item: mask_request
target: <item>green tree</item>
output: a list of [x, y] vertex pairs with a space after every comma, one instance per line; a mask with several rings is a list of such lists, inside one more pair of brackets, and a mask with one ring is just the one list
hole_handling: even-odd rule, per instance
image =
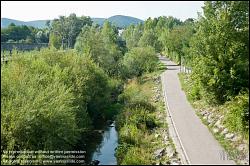
[[112, 26], [110, 22], [106, 20], [103, 25], [101, 32], [101, 34], [105, 43], [107, 42], [110, 43], [116, 43], [118, 35], [118, 31], [117, 27], [113, 26]]
[[157, 52], [158, 50], [158, 41], [157, 32], [155, 32], [155, 29], [158, 19], [156, 18], [152, 20], [150, 17], [145, 21], [144, 26], [144, 28], [143, 33], [139, 41], [139, 46], [141, 47], [145, 47], [150, 46], [156, 49]]
[[75, 51], [58, 51], [54, 49], [42, 49], [42, 50], [12, 55], [19, 60], [10, 62], [1, 68], [1, 104], [1, 145], [3, 150], [52, 150], [56, 149], [61, 150], [73, 150], [78, 142], [85, 144], [84, 139], [92, 128], [92, 123], [98, 119], [103, 118], [107, 116], [105, 111], [110, 104], [111, 88], [109, 84], [109, 78], [106, 73], [90, 59], [83, 56], [79, 56]]
[[158, 57], [157, 59], [155, 51], [153, 47], [135, 47], [125, 54], [125, 55], [122, 62], [124, 69], [123, 67], [123, 72], [125, 79], [126, 77], [129, 78], [139, 76], [146, 72], [150, 72], [154, 71], [156, 67], [158, 62]]
[[[171, 30], [168, 33], [165, 37], [166, 37], [165, 41], [165, 47], [167, 50], [168, 56], [173, 59], [177, 61], [179, 63], [185, 59], [187, 62], [188, 60], [188, 58], [186, 58], [187, 51], [185, 50], [190, 47], [189, 45], [190, 39], [194, 34], [194, 26], [195, 25], [186, 23], [187, 24], [180, 25], [175, 27]], [[177, 54], [174, 54], [175, 53]]]
[[204, 17], [200, 17], [200, 19], [197, 32], [191, 43], [191, 48], [192, 56], [195, 57], [193, 72], [193, 77], [200, 83], [202, 88], [206, 93], [210, 101], [222, 103], [229, 99], [229, 97], [236, 96], [242, 88], [248, 87], [249, 83], [249, 6], [249, 1], [214, 1], [212, 2], [205, 2], [204, 11]]
[[157, 46], [158, 39], [156, 35], [156, 34], [153, 29], [149, 29], [151, 30], [145, 30], [142, 36], [139, 41], [139, 46], [141, 47], [145, 47], [150, 46], [154, 48], [158, 47]]
[[130, 25], [127, 29], [126, 28], [122, 34], [122, 38], [126, 41], [126, 45], [128, 49], [130, 49], [134, 47], [137, 47], [140, 39], [143, 33], [143, 25], [144, 24], [140, 23], [136, 26], [134, 25]]
[[110, 24], [106, 22], [104, 27], [101, 30], [99, 27], [91, 26], [85, 26], [82, 30], [77, 39], [77, 41], [75, 45], [75, 49], [79, 52], [84, 53], [89, 56], [98, 64], [104, 69], [109, 76], [118, 76], [119, 72], [120, 64], [119, 62], [122, 56], [122, 54], [116, 42], [117, 38], [115, 30]]
[[[83, 27], [86, 25], [91, 25], [92, 23], [92, 21], [90, 17], [81, 16], [83, 17], [78, 17], [73, 13], [74, 14], [70, 14], [68, 17], [62, 16], [60, 16], [59, 19], [55, 19], [52, 21], [50, 29], [51, 31], [54, 35], [58, 35], [61, 39], [61, 43], [60, 47], [64, 48], [62, 49], [69, 48], [73, 48], [77, 37], [81, 31], [82, 27]], [[54, 42], [49, 42], [52, 43]]]
[[62, 40], [60, 36], [57, 35], [52, 32], [51, 31], [49, 38], [49, 46], [52, 47], [56, 47], [54, 48], [59, 49], [61, 45], [61, 40]]
[[1, 29], [1, 39], [4, 39], [0, 41], [4, 42], [11, 39], [11, 40], [18, 41], [23, 39], [24, 41], [29, 35], [31, 39], [32, 37], [33, 39], [33, 35], [34, 35], [31, 28], [26, 26], [27, 25], [17, 26], [15, 24], [11, 24], [5, 29]]
[[45, 29], [46, 30], [41, 30], [36, 33], [35, 37], [36, 43], [48, 43], [49, 41], [49, 31]]

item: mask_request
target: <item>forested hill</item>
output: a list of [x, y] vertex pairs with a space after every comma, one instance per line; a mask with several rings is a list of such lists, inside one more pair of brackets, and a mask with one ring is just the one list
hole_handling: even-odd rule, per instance
[[29, 21], [27, 22], [13, 19], [5, 18], [1, 18], [1, 28], [6, 28], [12, 23], [14, 23], [16, 25], [21, 25], [32, 26], [38, 28], [44, 28], [47, 20], [41, 20]]
[[143, 22], [144, 21], [137, 18], [128, 16], [118, 15], [117, 15], [115, 16], [109, 17], [108, 20], [112, 23], [119, 27], [125, 28], [126, 27], [127, 27], [132, 24], [136, 24], [134, 25], [141, 23], [139, 22]]
[[[143, 22], [144, 21], [137, 18], [128, 16], [118, 15], [113, 16], [108, 18], [107, 19], [108, 20], [112, 23], [119, 27], [124, 28], [132, 24], [136, 24], [135, 25], [141, 22]], [[32, 26], [38, 28], [44, 28], [47, 20], [38, 20], [25, 22], [23, 21], [6, 18], [1, 18], [1, 28], [5, 28], [8, 27], [9, 24], [13, 23], [16, 25], [23, 25]], [[102, 25], [104, 22], [106, 20], [106, 18], [92, 18], [92, 21], [97, 24]]]

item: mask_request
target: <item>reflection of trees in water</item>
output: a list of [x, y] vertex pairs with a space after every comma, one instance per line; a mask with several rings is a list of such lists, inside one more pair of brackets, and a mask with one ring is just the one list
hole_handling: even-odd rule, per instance
[[[111, 129], [111, 127], [107, 127], [107, 130], [104, 130], [108, 132], [105, 132], [103, 137], [105, 138], [103, 142], [103, 143], [110, 139], [110, 136], [111, 132], [109, 132]], [[113, 124], [112, 123], [112, 125], [113, 125]]]
[[99, 152], [102, 145], [103, 138], [102, 134], [101, 134], [97, 132], [93, 132], [93, 133], [89, 135], [86, 141], [86, 163], [90, 163], [93, 156], [94, 152], [98, 150]]
[[[102, 139], [101, 138], [101, 143], [100, 141], [96, 147], [95, 151], [93, 152], [97, 152], [97, 156], [101, 155], [101, 150], [100, 152], [101, 149], [104, 145], [110, 138], [110, 132], [108, 132], [112, 129], [110, 127], [106, 126], [104, 129], [104, 134], [100, 134]], [[90, 157], [92, 157], [94, 153], [92, 153], [92, 156]]]
[[[98, 154], [96, 154], [97, 156], [101, 155], [101, 149], [104, 145], [110, 138], [111, 136], [111, 132], [109, 131], [113, 128], [108, 125], [105, 123], [107, 122], [100, 121], [96, 122], [94, 128], [91, 132], [87, 132], [87, 134], [83, 134], [81, 139], [79, 141], [77, 147], [76, 145], [76, 150], [82, 150], [86, 151], [85, 158], [85, 160], [86, 164], [90, 164], [91, 161], [95, 152]], [[113, 125], [114, 125], [114, 123], [110, 124]], [[104, 131], [105, 132], [100, 132], [100, 131]]]
[[[97, 130], [88, 135], [85, 141], [83, 142], [86, 142], [86, 145], [84, 149], [86, 149], [86, 158], [85, 160], [88, 165], [90, 163], [92, 158], [94, 154], [94, 152], [97, 152], [99, 156], [100, 155], [101, 155], [100, 149], [110, 137], [110, 132], [106, 132], [110, 130], [110, 129], [104, 122], [100, 121], [99, 122], [95, 124], [95, 129]], [[104, 133], [101, 133], [97, 131], [100, 130], [98, 131], [104, 130]]]

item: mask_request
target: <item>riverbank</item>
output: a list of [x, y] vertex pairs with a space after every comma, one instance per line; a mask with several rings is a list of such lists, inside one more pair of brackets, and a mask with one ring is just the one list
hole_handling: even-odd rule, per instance
[[145, 74], [138, 78], [132, 79], [129, 81], [124, 90], [123, 94], [119, 96], [119, 100], [124, 104], [122, 111], [117, 117], [117, 127], [119, 138], [119, 144], [117, 148], [116, 155], [118, 164], [123, 165], [128, 165], [147, 164], [151, 165], [168, 164], [181, 164], [179, 158], [172, 140], [169, 135], [167, 122], [166, 121], [166, 112], [162, 94], [160, 74], [161, 74], [163, 70], [158, 70], [157, 72], [149, 73]]

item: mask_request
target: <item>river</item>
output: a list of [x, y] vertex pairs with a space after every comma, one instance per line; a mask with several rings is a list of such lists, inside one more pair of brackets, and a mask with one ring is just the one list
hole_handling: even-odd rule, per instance
[[115, 128], [115, 122], [113, 122], [113, 123], [109, 125], [105, 125], [99, 130], [98, 131], [96, 136], [89, 140], [89, 144], [91, 145], [92, 149], [93, 150], [89, 151], [92, 154], [89, 154], [92, 162], [92, 164], [104, 165], [117, 165], [117, 161], [115, 155], [115, 149], [118, 145], [118, 134]]
[[117, 165], [117, 163], [115, 155], [115, 148], [117, 147], [118, 143], [118, 136], [117, 132], [115, 128], [115, 123], [113, 123], [105, 129], [103, 135], [103, 139], [101, 143], [99, 148], [97, 149], [96, 150], [93, 155], [92, 160], [96, 160], [100, 161], [99, 165]]

